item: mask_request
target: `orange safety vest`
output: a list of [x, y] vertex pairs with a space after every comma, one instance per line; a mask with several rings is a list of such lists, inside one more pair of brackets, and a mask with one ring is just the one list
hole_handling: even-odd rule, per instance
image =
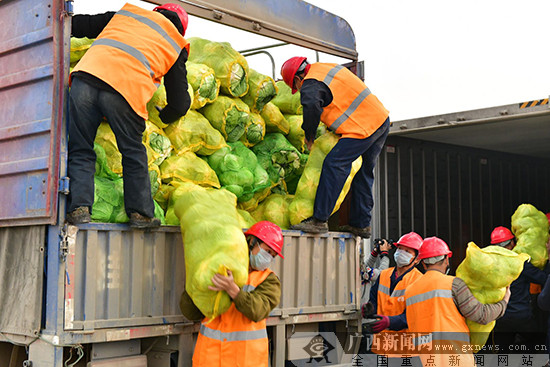
[[329, 63], [312, 63], [304, 79], [315, 79], [327, 85], [333, 96], [332, 102], [324, 108], [320, 119], [330, 129], [346, 138], [364, 139], [372, 135], [385, 121], [389, 117], [389, 112], [378, 99], [360, 79], [348, 69], [341, 65]]
[[[233, 302], [228, 311], [212, 320], [204, 319], [201, 324], [193, 356], [193, 367], [267, 367], [269, 358], [267, 333], [265, 319], [258, 322], [253, 322], [236, 309]], [[267, 269], [263, 271], [253, 271], [249, 273], [248, 281], [241, 291], [251, 292], [266, 279], [273, 270]]]
[[145, 119], [149, 118], [146, 105], [160, 84], [162, 78], [169, 70], [175, 62], [184, 48], [189, 51], [189, 44], [178, 31], [171, 21], [160, 13], [143, 9], [127, 3], [121, 10], [116, 13], [94, 42], [90, 48], [74, 68], [73, 72], [82, 71], [93, 75], [108, 84], [121, 94], [137, 114]]
[[408, 327], [413, 336], [414, 343], [424, 365], [431, 365], [440, 367], [455, 366], [475, 366], [473, 352], [470, 348], [470, 342], [469, 329], [464, 318], [455, 305], [452, 293], [452, 285], [454, 277], [446, 275], [438, 271], [427, 271], [423, 276], [406, 289], [405, 294]]
[[[418, 269], [414, 268], [405, 275], [396, 285], [392, 293], [390, 295], [391, 281], [391, 276], [395, 268], [395, 266], [382, 271], [379, 276], [379, 286], [377, 296], [377, 315], [394, 316], [402, 314], [405, 310], [405, 289], [423, 275]], [[408, 333], [408, 329], [397, 331], [385, 330], [374, 336], [378, 338], [382, 341], [388, 338], [396, 340], [391, 345], [383, 342], [378, 343], [374, 341], [372, 351], [378, 354], [411, 354], [408, 348], [407, 342], [403, 341], [405, 337], [404, 333]]]

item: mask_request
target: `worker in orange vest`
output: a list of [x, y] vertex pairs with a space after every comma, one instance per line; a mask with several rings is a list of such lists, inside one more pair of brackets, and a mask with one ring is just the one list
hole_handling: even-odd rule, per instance
[[213, 291], [226, 291], [233, 301], [228, 311], [213, 319], [204, 319], [204, 316], [194, 304], [188, 294], [184, 292], [181, 297], [180, 306], [183, 315], [190, 320], [202, 320], [193, 356], [193, 367], [268, 367], [268, 341], [266, 327], [266, 319], [271, 311], [279, 304], [281, 293], [281, 284], [278, 278], [268, 267], [278, 254], [282, 259], [283, 237], [281, 229], [276, 225], [267, 221], [260, 221], [245, 232], [249, 246], [250, 256], [248, 281], [241, 289], [234, 281], [230, 270], [227, 277], [217, 274], [212, 279], [213, 286], [208, 287]]
[[377, 311], [377, 314], [383, 318], [373, 326], [373, 332], [380, 332], [388, 328], [395, 330], [401, 330], [406, 329], [406, 323], [404, 293], [406, 288], [423, 274], [415, 268], [417, 256], [423, 240], [422, 237], [415, 232], [411, 232], [402, 236], [395, 244], [398, 247], [394, 254], [394, 259], [397, 266], [388, 268], [382, 271], [377, 281], [371, 289], [371, 295], [370, 299]]
[[[402, 342], [407, 331], [407, 324], [405, 312], [405, 301], [404, 294], [407, 287], [423, 275], [416, 267], [418, 254], [423, 240], [421, 236], [413, 231], [402, 236], [395, 244], [397, 248], [394, 254], [395, 266], [382, 271], [377, 281], [371, 289], [370, 299], [372, 304], [369, 308], [377, 310], [375, 316], [381, 319], [372, 325], [372, 332], [381, 334], [374, 336], [372, 351], [379, 354], [392, 355], [407, 353], [405, 342]], [[390, 344], [382, 343], [388, 338], [394, 339], [395, 343]]]
[[[445, 242], [436, 236], [424, 239], [419, 252], [419, 257], [426, 272], [405, 290], [406, 316], [409, 330], [413, 335], [414, 342], [424, 367], [429, 365], [438, 367], [453, 366], [475, 366], [473, 351], [469, 349], [470, 343], [469, 329], [466, 323], [466, 318], [481, 324], [486, 324], [500, 317], [504, 314], [510, 295], [509, 286], [502, 300], [494, 304], [482, 304], [473, 295], [463, 280], [457, 277], [446, 275], [450, 269], [449, 258], [453, 255]], [[448, 347], [454, 348], [450, 354]], [[446, 349], [445, 353], [437, 352]]]
[[362, 157], [362, 166], [355, 176], [351, 185], [350, 224], [340, 229], [368, 239], [371, 233], [370, 223], [373, 204], [372, 186], [374, 179], [374, 166], [385, 142], [389, 129], [389, 113], [379, 100], [359, 78], [344, 66], [328, 63], [308, 63], [306, 57], [293, 57], [282, 65], [281, 74], [285, 83], [292, 88], [292, 94], [300, 89], [303, 109], [303, 128], [307, 146], [311, 151], [319, 122], [323, 122], [331, 130], [342, 137], [324, 160], [315, 199], [313, 216], [291, 228], [312, 233], [323, 233], [328, 231], [328, 221], [346, 180], [350, 173], [352, 164], [358, 157]]
[[104, 116], [114, 132], [122, 158], [124, 182], [124, 206], [133, 228], [151, 228], [160, 226], [160, 220], [154, 217], [154, 205], [151, 193], [146, 150], [142, 143], [142, 136], [148, 116], [146, 105], [160, 84], [163, 76], [168, 103], [160, 112], [160, 119], [167, 124], [175, 121], [187, 113], [191, 101], [188, 91], [186, 63], [190, 46], [184, 37], [188, 22], [188, 15], [180, 5], [167, 3], [150, 11], [131, 4], [125, 4], [120, 11], [94, 15], [75, 15], [72, 19], [72, 36], [96, 38], [91, 46], [74, 68], [70, 76], [68, 162], [68, 175], [70, 179], [70, 188], [67, 221], [72, 224], [86, 223], [91, 220], [90, 215], [94, 199], [94, 182], [95, 162], [94, 141], [98, 127]]
[[[538, 324], [535, 319], [533, 312], [534, 307], [530, 291], [531, 284], [545, 285], [547, 277], [547, 273], [535, 267], [530, 261], [526, 261], [523, 266], [523, 269], [518, 278], [510, 284], [511, 296], [505, 314], [497, 321], [494, 330], [494, 344], [499, 346], [501, 350], [514, 344], [518, 341], [532, 351], [539, 342], [541, 337], [536, 333]], [[509, 250], [513, 250], [516, 245], [515, 235], [507, 228], [502, 226], [498, 226], [491, 232], [491, 244], [503, 247]], [[550, 267], [547, 267], [548, 272]]]

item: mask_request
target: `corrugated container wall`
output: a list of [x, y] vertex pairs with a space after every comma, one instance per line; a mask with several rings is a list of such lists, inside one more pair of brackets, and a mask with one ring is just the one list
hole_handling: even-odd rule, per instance
[[472, 241], [481, 246], [490, 244], [490, 234], [493, 228], [500, 225], [510, 227], [512, 214], [521, 203], [530, 203], [545, 213], [550, 211], [550, 193], [547, 188], [550, 181], [550, 162], [546, 160], [491, 151], [430, 142], [394, 136], [389, 136], [386, 147], [380, 156], [377, 179], [379, 200], [377, 213], [380, 236], [397, 240], [401, 234], [414, 230], [423, 236], [437, 236], [446, 241], [457, 256], [451, 257], [455, 269], [464, 257], [467, 243]]
[[[178, 227], [170, 226], [151, 232], [131, 230], [127, 225], [94, 223], [70, 228], [66, 261], [64, 330], [90, 331], [106, 328], [129, 327], [186, 322], [179, 309], [179, 300], [185, 285], [185, 270], [184, 251], [181, 233]], [[284, 231], [284, 260], [277, 257], [272, 268], [281, 280], [283, 292], [279, 306], [272, 312], [271, 316], [285, 318], [294, 315], [331, 312], [352, 313], [359, 309], [358, 293], [360, 289], [359, 266], [359, 242], [352, 235], [333, 232], [319, 236], [304, 235], [297, 231]], [[100, 334], [93, 341], [103, 341]], [[64, 342], [75, 342], [69, 336]]]
[[58, 183], [59, 178], [60, 150], [59, 138], [62, 130], [62, 117], [65, 76], [65, 53], [67, 45], [63, 41], [63, 18], [53, 14], [64, 14], [60, 8], [64, 2], [52, 1], [19, 0], [0, 2], [0, 28], [2, 32], [0, 39], [0, 191], [2, 195], [2, 204], [0, 208], [0, 226], [50, 223], [54, 223], [56, 218]]

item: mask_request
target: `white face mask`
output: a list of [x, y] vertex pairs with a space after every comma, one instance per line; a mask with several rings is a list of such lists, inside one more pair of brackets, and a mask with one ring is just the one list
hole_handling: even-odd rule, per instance
[[250, 265], [253, 269], [261, 271], [267, 269], [274, 258], [269, 252], [260, 247], [260, 251], [256, 254], [255, 255], [251, 253], [250, 254]]
[[414, 257], [414, 255], [410, 254], [410, 253], [400, 249], [397, 249], [394, 254], [394, 259], [398, 267], [403, 267], [409, 265], [411, 261]]

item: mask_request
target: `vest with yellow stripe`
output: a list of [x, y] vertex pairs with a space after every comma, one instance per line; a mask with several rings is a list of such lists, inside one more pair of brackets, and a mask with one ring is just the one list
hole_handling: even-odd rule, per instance
[[[379, 276], [379, 286], [377, 296], [377, 315], [394, 316], [401, 315], [405, 310], [405, 289], [416, 280], [422, 276], [422, 273], [415, 268], [409, 271], [396, 285], [393, 291], [390, 294], [391, 282], [391, 276], [395, 268], [395, 266], [382, 271]], [[398, 333], [406, 333], [408, 329], [397, 331], [384, 330], [374, 337], [381, 339], [381, 341], [388, 337], [394, 341], [388, 350], [388, 344], [382, 342], [373, 344], [372, 352], [379, 354], [407, 354], [411, 355], [411, 353], [407, 348], [407, 343], [403, 341], [404, 336]]]
[[391, 280], [391, 276], [395, 268], [393, 267], [384, 270], [380, 273], [379, 280], [379, 285], [377, 299], [377, 312], [379, 315], [392, 316], [396, 316], [402, 314], [405, 310], [405, 297], [404, 297], [406, 288], [415, 281], [422, 276], [421, 272], [415, 268], [409, 271], [396, 285], [390, 295]]
[[331, 130], [345, 138], [363, 139], [369, 137], [383, 124], [388, 117], [389, 113], [378, 99], [358, 77], [345, 67], [337, 64], [327, 63], [312, 63], [304, 79], [314, 79], [326, 84], [332, 93], [333, 99], [331, 103], [322, 110], [321, 121]]
[[146, 105], [160, 84], [162, 78], [177, 60], [181, 51], [185, 48], [189, 51], [189, 44], [178, 31], [171, 21], [160, 13], [143, 9], [137, 6], [127, 4], [115, 14], [73, 70], [73, 72], [82, 71], [91, 74], [105, 82], [122, 95], [136, 113], [145, 119], [149, 118]]
[[452, 285], [454, 277], [446, 275], [438, 271], [427, 271], [423, 276], [406, 289], [405, 296], [407, 315], [407, 321], [410, 332], [414, 334], [414, 343], [422, 352], [420, 356], [425, 365], [433, 360], [436, 366], [449, 366], [456, 365], [456, 356], [460, 355], [460, 366], [475, 366], [473, 355], [469, 348], [469, 329], [464, 318], [455, 304], [452, 293]]
[[[250, 367], [268, 367], [268, 342], [265, 319], [255, 323], [238, 311], [233, 303], [226, 312], [212, 320], [205, 319], [201, 324], [193, 356], [193, 367], [225, 367], [229, 366]], [[251, 292], [273, 272], [269, 269], [262, 271], [253, 271], [249, 273], [248, 280], [241, 291]]]

